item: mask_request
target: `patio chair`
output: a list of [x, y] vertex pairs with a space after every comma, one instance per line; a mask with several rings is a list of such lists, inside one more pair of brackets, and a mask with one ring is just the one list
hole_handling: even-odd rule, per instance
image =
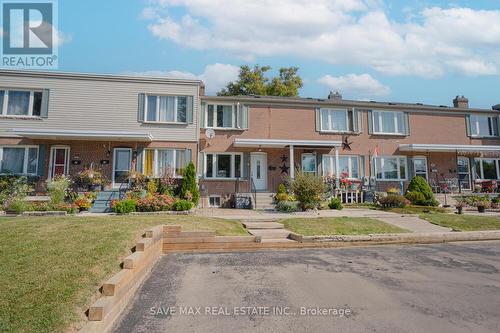
[[439, 193], [440, 191], [440, 185], [438, 184], [437, 183], [435, 179], [429, 179], [429, 184], [431, 188], [434, 193]]
[[459, 181], [458, 178], [451, 178], [447, 179], [448, 184], [448, 188], [450, 192], [457, 192], [459, 187], [458, 184]]

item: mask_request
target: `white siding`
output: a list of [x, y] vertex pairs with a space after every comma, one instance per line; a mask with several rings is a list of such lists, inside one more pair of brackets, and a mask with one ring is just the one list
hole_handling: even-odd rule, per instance
[[[0, 88], [50, 89], [48, 118], [40, 120], [0, 118], [0, 136], [13, 136], [7, 132], [14, 128], [52, 129], [139, 132], [151, 133], [156, 141], [197, 141], [198, 135], [198, 115], [200, 102], [198, 92], [199, 85], [195, 83], [182, 84], [157, 82], [104, 80], [66, 77], [36, 77], [4, 75], [0, 74]], [[182, 95], [193, 96], [193, 124], [146, 124], [138, 122], [138, 97], [139, 93]]]

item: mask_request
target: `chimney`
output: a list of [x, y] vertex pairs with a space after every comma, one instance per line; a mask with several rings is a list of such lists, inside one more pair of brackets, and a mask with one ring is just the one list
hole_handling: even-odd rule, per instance
[[457, 95], [455, 99], [453, 101], [453, 106], [456, 108], [463, 108], [468, 109], [469, 107], [469, 101], [466, 97]]
[[494, 105], [492, 108], [493, 110], [500, 111], [500, 104], [496, 104], [498, 105]]
[[328, 94], [328, 99], [330, 100], [334, 100], [338, 101], [342, 100], [342, 95], [337, 91], [333, 92], [335, 91], [330, 91], [329, 96]]
[[205, 94], [205, 84], [202, 82], [199, 89], [199, 94], [200, 96], [204, 96]]

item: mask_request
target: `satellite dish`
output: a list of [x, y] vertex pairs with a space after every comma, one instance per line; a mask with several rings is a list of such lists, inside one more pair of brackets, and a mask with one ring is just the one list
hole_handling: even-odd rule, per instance
[[215, 131], [212, 129], [210, 128], [205, 131], [205, 135], [206, 135], [208, 139], [211, 139], [215, 137]]

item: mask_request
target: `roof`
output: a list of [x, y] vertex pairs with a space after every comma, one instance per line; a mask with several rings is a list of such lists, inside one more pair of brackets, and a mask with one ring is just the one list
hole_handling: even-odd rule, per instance
[[399, 109], [414, 110], [442, 111], [446, 112], [449, 111], [466, 113], [471, 112], [479, 112], [496, 113], [500, 110], [473, 108], [456, 108], [451, 106], [441, 105], [434, 105], [418, 103], [385, 102], [371, 101], [364, 101], [341, 99], [314, 98], [294, 97], [266, 96], [256, 95], [241, 95], [237, 96], [202, 96], [202, 100], [207, 100], [225, 102], [239, 102], [251, 104], [265, 104], [289, 106], [322, 107], [320, 106], [347, 107], [387, 109]]
[[62, 78], [73, 79], [92, 80], [132, 82], [159, 83], [182, 84], [195, 85], [204, 86], [203, 81], [194, 79], [173, 78], [164, 76], [135, 75], [115, 74], [80, 73], [72, 72], [46, 71], [18, 70], [12, 70], [0, 69], [0, 75], [9, 76], [42, 77], [40, 78]]
[[105, 131], [68, 130], [52, 129], [13, 128], [12, 133], [19, 136], [34, 139], [47, 139], [58, 140], [63, 139], [86, 140], [105, 140], [107, 141], [111, 139], [117, 141], [127, 141], [131, 140], [143, 142], [150, 142], [153, 140], [153, 136], [149, 133], [141, 132], [127, 132]]

